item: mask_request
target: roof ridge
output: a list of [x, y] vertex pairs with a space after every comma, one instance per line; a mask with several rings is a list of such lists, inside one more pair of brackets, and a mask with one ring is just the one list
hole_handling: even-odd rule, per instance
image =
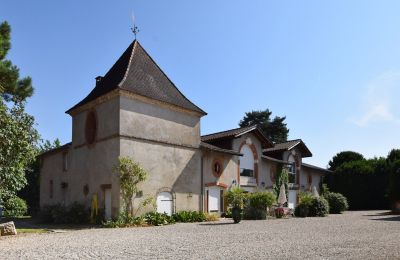
[[200, 136], [202, 137], [206, 137], [212, 135], [223, 133], [224, 133], [232, 131], [241, 129], [245, 129], [253, 127], [257, 126], [256, 125], [252, 125], [250, 126], [242, 127], [234, 128], [222, 131], [212, 133], [205, 135]]
[[136, 47], [138, 43], [139, 42], [135, 39], [132, 44], [133, 44], [132, 49], [129, 60], [128, 64], [125, 71], [124, 75], [122, 79], [118, 84], [118, 89], [122, 89], [121, 87], [122, 85], [125, 81], [127, 77], [131, 64], [135, 51]]

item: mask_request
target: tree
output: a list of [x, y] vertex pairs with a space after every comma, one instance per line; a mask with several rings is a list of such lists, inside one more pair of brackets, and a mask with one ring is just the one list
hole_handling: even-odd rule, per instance
[[273, 190], [275, 194], [277, 199], [278, 199], [280, 192], [280, 191], [282, 184], [284, 184], [286, 196], [287, 199], [288, 197], [288, 184], [289, 178], [288, 173], [288, 169], [285, 167], [280, 166], [278, 170], [277, 169], [277, 174], [276, 178], [275, 183], [273, 186]]
[[10, 38], [11, 30], [10, 25], [6, 22], [0, 23], [0, 93], [5, 101], [23, 101], [27, 98], [32, 96], [34, 91], [31, 78], [29, 77], [20, 78], [19, 71], [18, 67], [14, 66], [11, 61], [6, 59], [6, 56], [11, 47]]
[[[27, 185], [22, 189], [18, 192], [18, 196], [26, 201], [28, 205], [28, 212], [31, 216], [38, 212], [39, 208], [40, 196], [40, 158], [36, 156], [35, 160], [30, 163], [26, 168], [25, 173], [27, 181]], [[47, 151], [60, 147], [60, 142], [57, 137], [52, 144], [49, 140], [43, 141], [36, 147], [36, 154], [39, 155]]]
[[272, 112], [268, 109], [264, 110], [260, 110], [256, 111], [246, 112], [242, 120], [240, 120], [239, 125], [241, 127], [245, 127], [253, 125], [257, 125], [269, 139], [273, 142], [278, 143], [287, 141], [289, 130], [286, 123], [284, 123], [286, 117], [280, 117], [276, 116], [272, 121], [271, 118]]
[[387, 161], [386, 159], [388, 167], [389, 175], [389, 189], [388, 193], [392, 208], [396, 213], [400, 213], [400, 149], [394, 149], [388, 154]]
[[0, 98], [0, 202], [5, 199], [14, 195], [26, 185], [27, 181], [25, 175], [25, 171], [27, 167], [34, 159], [37, 154], [37, 151], [35, 147], [39, 137], [38, 133], [34, 128], [34, 118], [26, 113], [24, 111], [24, 106], [23, 102], [17, 102], [9, 109]]
[[141, 168], [139, 164], [136, 163], [131, 159], [127, 157], [118, 157], [118, 164], [113, 168], [114, 172], [118, 175], [119, 179], [121, 194], [122, 198], [124, 202], [124, 207], [123, 211], [127, 220], [133, 214], [132, 203], [133, 198], [138, 191], [138, 187], [137, 187], [139, 183], [145, 181], [147, 178], [147, 174], [145, 170]]
[[364, 156], [361, 154], [356, 152], [350, 151], [342, 151], [344, 152], [337, 153], [329, 162], [329, 168], [331, 171], [335, 171], [338, 167], [347, 162], [362, 160], [364, 160]]

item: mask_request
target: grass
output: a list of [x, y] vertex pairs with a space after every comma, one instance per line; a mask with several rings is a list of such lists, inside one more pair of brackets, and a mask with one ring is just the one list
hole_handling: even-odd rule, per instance
[[17, 233], [19, 234], [21, 234], [26, 233], [24, 234], [30, 233], [28, 234], [35, 233], [46, 233], [50, 231], [46, 229], [36, 228], [17, 228]]

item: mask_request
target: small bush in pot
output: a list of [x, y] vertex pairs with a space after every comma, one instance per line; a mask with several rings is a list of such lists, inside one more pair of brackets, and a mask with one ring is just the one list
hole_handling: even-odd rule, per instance
[[348, 209], [348, 203], [346, 197], [339, 193], [330, 192], [326, 194], [325, 193], [324, 198], [328, 201], [329, 205], [329, 213], [334, 214], [339, 214], [344, 211]]
[[278, 207], [276, 208], [275, 209], [275, 214], [276, 218], [280, 218], [284, 217], [285, 213], [285, 211], [283, 207]]
[[244, 190], [238, 187], [232, 187], [225, 195], [227, 201], [231, 207], [232, 209], [232, 217], [234, 221], [234, 223], [239, 223], [241, 220], [242, 216], [242, 211], [244, 206], [244, 202], [246, 198], [246, 194], [245, 194]]

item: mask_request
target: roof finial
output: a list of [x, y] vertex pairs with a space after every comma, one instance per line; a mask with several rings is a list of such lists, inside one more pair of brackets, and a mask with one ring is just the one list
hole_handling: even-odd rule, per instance
[[132, 18], [133, 28], [132, 26], [131, 30], [133, 33], [135, 37], [135, 41], [137, 37], [137, 35], [140, 31], [138, 27], [136, 26], [135, 21], [135, 17], [133, 11], [132, 12]]

